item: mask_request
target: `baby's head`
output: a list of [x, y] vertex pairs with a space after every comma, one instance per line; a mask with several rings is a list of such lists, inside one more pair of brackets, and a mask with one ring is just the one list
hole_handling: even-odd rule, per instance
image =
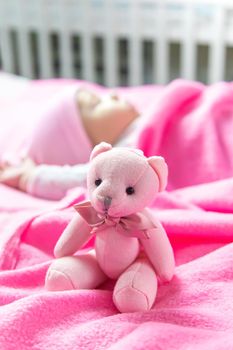
[[120, 115], [123, 114], [125, 118], [132, 119], [136, 118], [140, 113], [126, 100], [113, 91], [106, 94], [101, 95], [94, 92], [88, 89], [79, 89], [77, 93], [77, 99], [80, 105], [89, 112], [92, 116], [96, 118], [103, 117], [104, 115], [115, 114], [120, 118]]
[[91, 164], [87, 179], [87, 183], [90, 199], [97, 212], [102, 213], [107, 213], [111, 216], [115, 217], [126, 216], [142, 210], [151, 203], [157, 193], [165, 188], [167, 181], [167, 176], [168, 172], [166, 163], [162, 157], [155, 157], [146, 158], [141, 151], [125, 148], [112, 148], [108, 143], [101, 143], [94, 148], [91, 155]]
[[113, 144], [117, 141], [126, 127], [138, 117], [139, 113], [130, 103], [121, 97], [113, 93], [109, 93], [104, 95], [98, 95], [87, 89], [80, 89], [77, 94], [77, 99], [83, 122], [85, 128], [92, 141], [93, 145], [95, 145], [102, 141], [106, 141]]

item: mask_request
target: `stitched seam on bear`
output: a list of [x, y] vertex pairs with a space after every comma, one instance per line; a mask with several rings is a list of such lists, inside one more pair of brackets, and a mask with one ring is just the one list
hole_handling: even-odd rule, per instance
[[142, 170], [139, 174], [137, 178], [134, 183], [131, 184], [131, 186], [134, 186], [144, 174], [147, 170], [150, 165], [147, 163], [145, 168], [142, 169]]
[[[104, 269], [106, 266], [106, 254], [105, 254], [107, 243], [105, 240], [104, 249], [103, 256], [104, 256], [103, 261]], [[109, 239], [109, 235], [106, 235], [107, 241]]]
[[77, 289], [74, 285], [72, 281], [69, 276], [64, 273], [64, 272], [56, 270], [57, 269], [51, 269], [49, 273], [51, 273], [51, 271], [53, 271], [57, 272], [61, 274], [67, 278], [68, 278], [69, 281], [74, 289]]
[[[131, 287], [134, 291], [135, 290], [144, 296], [146, 300], [147, 306], [148, 311], [149, 309], [149, 304], [147, 296], [140, 290], [136, 288], [131, 285]], [[114, 296], [113, 294], [113, 299], [116, 305], [118, 305], [117, 301], [116, 300], [116, 296], [123, 291], [129, 287], [127, 286], [125, 287], [124, 287], [121, 289], [116, 293], [115, 294]]]
[[147, 303], [147, 309], [149, 309], [149, 301], [147, 295], [145, 293], [134, 286], [134, 282], [135, 282], [134, 280], [137, 273], [140, 269], [142, 265], [142, 264], [140, 261], [139, 267], [136, 269], [134, 277], [132, 281], [132, 285], [131, 283], [132, 288], [136, 290], [145, 296]]

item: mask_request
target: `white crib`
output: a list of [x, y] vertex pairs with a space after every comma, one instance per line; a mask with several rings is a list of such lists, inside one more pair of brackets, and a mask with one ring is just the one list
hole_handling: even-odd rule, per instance
[[220, 0], [41, 0], [0, 0], [0, 57], [2, 70], [30, 78], [47, 78], [56, 77], [77, 78], [97, 82], [108, 86], [125, 85], [136, 85], [148, 83], [164, 84], [177, 77], [181, 77], [210, 83], [221, 80], [233, 80], [233, 1]]

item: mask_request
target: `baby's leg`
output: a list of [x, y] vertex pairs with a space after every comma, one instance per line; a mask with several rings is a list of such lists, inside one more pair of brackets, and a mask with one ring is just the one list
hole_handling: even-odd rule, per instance
[[121, 312], [130, 312], [145, 311], [150, 309], [154, 303], [157, 291], [157, 278], [154, 270], [152, 266], [146, 258], [138, 258], [127, 270], [123, 272], [116, 283], [113, 294], [113, 300], [117, 308]]
[[52, 291], [56, 291], [78, 289], [93, 289], [97, 287], [104, 282], [107, 278], [100, 268], [93, 251], [81, 255], [68, 257], [64, 257], [56, 260], [52, 263], [47, 272], [45, 283], [46, 289]]

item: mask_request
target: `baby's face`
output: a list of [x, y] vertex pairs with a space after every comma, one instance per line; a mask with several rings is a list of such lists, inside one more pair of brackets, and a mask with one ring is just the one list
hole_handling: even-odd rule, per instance
[[87, 109], [91, 109], [95, 107], [100, 101], [100, 97], [89, 90], [85, 89], [79, 89], [76, 96], [78, 104], [83, 108]]
[[131, 121], [139, 115], [138, 111], [129, 103], [125, 100], [114, 93], [110, 93], [102, 96], [98, 96], [98, 95], [88, 90], [80, 90], [78, 93], [78, 102], [92, 118], [101, 118], [109, 116], [118, 116], [119, 119], [121, 116]]
[[130, 122], [135, 119], [138, 115], [138, 113], [133, 106], [129, 104], [126, 100], [115, 95], [108, 95], [103, 97], [99, 103], [94, 107], [93, 112], [93, 117], [97, 118], [106, 115], [118, 116], [117, 117], [119, 120], [121, 116], [126, 119]]

